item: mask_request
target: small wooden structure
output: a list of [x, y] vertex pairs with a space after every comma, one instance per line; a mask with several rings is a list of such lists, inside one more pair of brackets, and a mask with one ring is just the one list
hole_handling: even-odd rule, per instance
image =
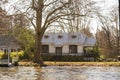
[[[0, 59], [0, 66], [10, 66], [13, 65], [15, 61], [15, 59], [12, 60], [10, 57], [10, 54], [11, 52], [16, 52], [16, 54], [20, 48], [19, 43], [17, 42], [16, 41], [15, 38], [12, 36], [11, 35], [0, 35], [0, 51], [4, 52], [4, 56]], [[14, 61], [13, 61], [14, 60]]]
[[0, 66], [11, 66], [12, 65], [8, 59], [0, 59]]
[[4, 57], [0, 59], [0, 66], [11, 66], [12, 64], [10, 57], [10, 51], [8, 47], [7, 49], [4, 53]]

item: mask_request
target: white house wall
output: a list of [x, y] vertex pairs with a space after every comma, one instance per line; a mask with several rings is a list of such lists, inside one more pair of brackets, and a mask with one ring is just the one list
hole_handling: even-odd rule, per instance
[[[44, 35], [42, 41], [42, 44], [46, 44], [49, 45], [49, 53], [55, 53], [56, 46], [57, 47], [62, 47], [62, 53], [67, 54], [69, 53], [69, 45], [77, 45], [77, 52], [79, 53], [83, 53], [83, 47], [89, 45], [90, 46], [94, 46], [96, 41], [95, 38], [91, 38], [86, 36], [85, 34], [81, 33], [47, 33], [45, 34]], [[50, 37], [46, 38], [44, 37], [46, 35], [48, 35]], [[73, 36], [77, 36], [75, 38], [71, 37]], [[61, 38], [58, 36], [63, 36]]]
[[63, 46], [62, 50], [64, 54], [68, 54], [69, 52], [69, 45], [63, 45]]
[[51, 44], [49, 46], [49, 53], [55, 53], [55, 46]]
[[83, 53], [83, 46], [78, 45], [78, 53]]

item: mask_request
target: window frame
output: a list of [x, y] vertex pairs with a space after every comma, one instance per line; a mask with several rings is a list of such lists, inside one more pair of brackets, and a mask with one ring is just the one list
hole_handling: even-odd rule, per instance
[[69, 45], [69, 52], [70, 54], [74, 54], [78, 53], [78, 46], [76, 45]]
[[46, 54], [49, 53], [49, 45], [42, 45], [42, 51], [43, 55], [45, 52]]

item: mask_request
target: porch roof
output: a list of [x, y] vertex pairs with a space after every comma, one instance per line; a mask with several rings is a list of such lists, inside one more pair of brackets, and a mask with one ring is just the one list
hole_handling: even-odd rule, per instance
[[20, 46], [18, 42], [13, 36], [9, 35], [0, 35], [0, 48], [3, 47], [9, 47], [7, 46], [12, 47], [19, 47]]

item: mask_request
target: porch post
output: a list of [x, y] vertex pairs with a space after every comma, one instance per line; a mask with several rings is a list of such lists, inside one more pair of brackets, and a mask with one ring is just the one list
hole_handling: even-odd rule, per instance
[[8, 66], [10, 62], [10, 55], [11, 51], [9, 47], [8, 47], [7, 51], [8, 57]]

